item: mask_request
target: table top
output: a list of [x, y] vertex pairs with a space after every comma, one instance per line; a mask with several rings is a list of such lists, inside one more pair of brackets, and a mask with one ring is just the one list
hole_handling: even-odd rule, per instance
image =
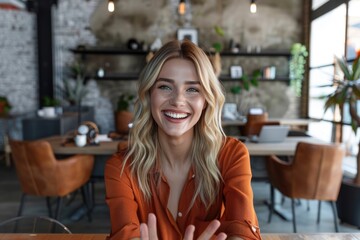
[[251, 156], [265, 156], [275, 154], [275, 155], [290, 156], [294, 155], [296, 148], [298, 142], [306, 142], [318, 144], [325, 143], [324, 141], [311, 137], [301, 136], [303, 137], [287, 137], [284, 142], [278, 143], [263, 143], [245, 142], [246, 145]]
[[82, 147], [78, 147], [73, 143], [69, 143], [64, 145], [64, 143], [67, 139], [67, 136], [54, 136], [42, 139], [47, 141], [50, 143], [55, 154], [82, 154], [103, 155], [111, 155], [117, 151], [117, 147], [120, 142], [121, 141], [109, 141], [101, 142], [100, 141], [98, 145], [90, 145]]
[[[297, 143], [301, 141], [315, 143], [326, 143], [322, 141], [312, 137], [308, 137], [287, 137], [284, 142], [278, 143], [259, 143], [245, 142], [246, 145], [249, 151], [250, 155], [255, 156], [266, 156], [271, 154], [289, 156], [294, 155]], [[52, 147], [55, 154], [81, 154], [104, 155], [111, 155], [116, 152], [119, 141], [114, 141], [100, 142], [99, 145], [93, 146], [78, 147], [73, 144], [67, 144], [64, 147], [62, 144], [67, 138], [63, 136], [55, 136], [43, 139], [49, 141]]]
[[[330, 239], [335, 240], [360, 240], [360, 233], [306, 233], [288, 234], [267, 233], [261, 234], [263, 240], [291, 240], [295, 239], [300, 240], [300, 239], [313, 240], [326, 240]], [[46, 240], [50, 239], [55, 240], [105, 240], [108, 234], [3, 234], [0, 233], [0, 240]]]
[[[278, 122], [282, 125], [299, 126], [306, 126], [313, 122], [316, 122], [316, 120], [310, 119], [299, 118], [295, 119], [289, 118], [269, 118], [268, 121], [274, 121]], [[245, 125], [246, 121], [240, 120], [222, 120], [222, 125], [223, 127], [230, 126], [241, 126]]]

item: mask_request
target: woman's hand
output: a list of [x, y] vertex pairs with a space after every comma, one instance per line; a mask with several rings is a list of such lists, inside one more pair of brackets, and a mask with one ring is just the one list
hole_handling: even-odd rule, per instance
[[[150, 213], [148, 217], [148, 223], [142, 223], [140, 226], [141, 239], [144, 240], [157, 240], [158, 238], [157, 234], [156, 221], [156, 217], [154, 214]], [[199, 237], [197, 240], [207, 240], [211, 238], [219, 227], [221, 223], [217, 220], [213, 220]], [[195, 232], [195, 226], [193, 225], [189, 225], [186, 229], [184, 237], [184, 240], [193, 240], [194, 230]], [[220, 233], [216, 236], [216, 240], [225, 240], [227, 236], [225, 233]]]

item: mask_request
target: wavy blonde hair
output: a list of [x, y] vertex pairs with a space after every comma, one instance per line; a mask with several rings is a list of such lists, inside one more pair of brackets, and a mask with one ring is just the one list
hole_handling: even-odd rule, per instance
[[196, 190], [190, 205], [191, 207], [194, 203], [198, 195], [207, 208], [213, 203], [218, 193], [221, 179], [221, 175], [217, 165], [217, 159], [219, 151], [223, 144], [225, 135], [221, 125], [221, 112], [225, 99], [222, 86], [216, 76], [213, 68], [206, 54], [197, 46], [188, 40], [180, 41], [174, 40], [166, 44], [156, 52], [154, 56], [145, 67], [140, 75], [138, 89], [138, 97], [135, 103], [133, 128], [130, 130], [129, 147], [123, 167], [125, 167], [126, 162], [130, 161], [132, 174], [136, 177], [140, 188], [147, 200], [151, 199], [150, 178], [151, 174], [149, 174], [158, 164], [157, 156], [159, 152], [159, 145], [157, 131], [157, 125], [151, 114], [150, 103], [150, 91], [156, 80], [165, 62], [170, 59], [177, 58], [190, 60], [194, 64], [201, 84], [204, 90], [205, 101], [207, 105], [199, 121], [194, 127], [194, 137], [191, 152], [192, 166], [197, 174], [195, 180]]

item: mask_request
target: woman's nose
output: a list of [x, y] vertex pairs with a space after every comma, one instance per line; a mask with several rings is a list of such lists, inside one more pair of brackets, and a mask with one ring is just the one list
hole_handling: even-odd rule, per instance
[[178, 92], [180, 91], [175, 91], [177, 92], [174, 92], [170, 100], [170, 104], [174, 105], [175, 106], [179, 106], [184, 104], [185, 102], [185, 98], [184, 93]]

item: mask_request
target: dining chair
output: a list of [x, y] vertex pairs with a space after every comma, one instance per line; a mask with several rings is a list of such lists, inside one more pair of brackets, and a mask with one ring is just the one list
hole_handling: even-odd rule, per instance
[[53, 218], [46, 216], [17, 216], [0, 222], [0, 233], [54, 233], [71, 234], [72, 232], [64, 224], [57, 220]]
[[[37, 196], [46, 198], [47, 207], [49, 216], [59, 220], [61, 215], [61, 211], [63, 203], [63, 198], [80, 189], [84, 203], [87, 208], [88, 219], [91, 221], [91, 208], [88, 183], [93, 169], [94, 159], [93, 155], [75, 155], [62, 159], [56, 159], [49, 142], [41, 140], [31, 141], [24, 141], [10, 140], [10, 144], [12, 151], [12, 157], [22, 192], [20, 204], [17, 216], [22, 216], [24, 204], [27, 195]], [[56, 208], [54, 216], [51, 207], [51, 197], [56, 197]]]
[[270, 158], [267, 165], [269, 181], [271, 185], [271, 201], [268, 222], [270, 222], [274, 208], [274, 187], [282, 194], [287, 197], [291, 198], [292, 219], [293, 225], [293, 231], [296, 232], [295, 200], [301, 199], [314, 200], [319, 200], [318, 217], [317, 222], [320, 222], [321, 201], [328, 201], [331, 205], [334, 217], [335, 232], [338, 232], [338, 218], [335, 204], [338, 196], [342, 179], [342, 162], [344, 155], [344, 150], [342, 146], [338, 144], [318, 144], [303, 142], [298, 142], [292, 162], [286, 162], [273, 155]]
[[250, 132], [253, 125], [254, 124], [257, 122], [264, 122], [268, 121], [268, 113], [266, 112], [262, 112], [264, 113], [257, 114], [253, 114], [249, 113], [247, 114], [247, 118], [246, 122], [244, 126], [242, 135], [246, 136], [250, 136], [251, 134], [251, 132]]

